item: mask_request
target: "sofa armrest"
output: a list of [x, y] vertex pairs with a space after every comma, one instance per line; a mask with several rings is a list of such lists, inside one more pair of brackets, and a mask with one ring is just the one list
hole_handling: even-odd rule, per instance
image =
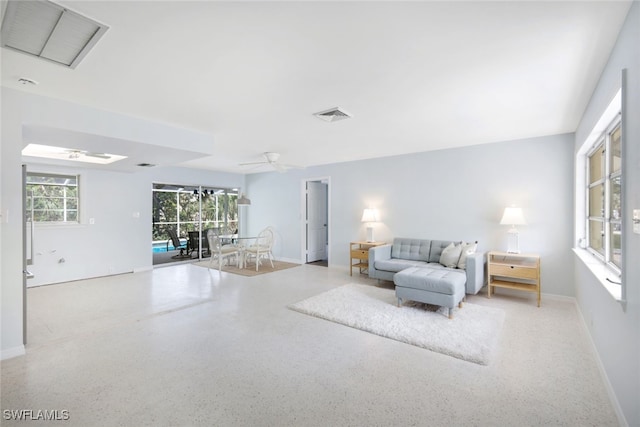
[[485, 273], [486, 253], [475, 253], [466, 257], [466, 274], [467, 278], [466, 285], [466, 294], [477, 294], [484, 285], [485, 283]]
[[386, 244], [380, 246], [370, 247], [368, 254], [368, 273], [370, 278], [377, 279], [384, 279], [384, 275], [380, 275], [378, 270], [375, 269], [375, 264], [377, 260], [391, 259], [391, 244]]

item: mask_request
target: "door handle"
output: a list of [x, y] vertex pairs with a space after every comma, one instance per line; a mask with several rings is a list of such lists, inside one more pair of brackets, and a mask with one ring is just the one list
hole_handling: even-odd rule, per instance
[[24, 269], [26, 270], [23, 270], [23, 274], [25, 275], [26, 279], [31, 279], [35, 277], [33, 273], [28, 270]]

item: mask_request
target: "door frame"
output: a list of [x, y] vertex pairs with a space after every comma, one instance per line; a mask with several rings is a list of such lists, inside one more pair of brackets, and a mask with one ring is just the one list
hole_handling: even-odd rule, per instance
[[27, 302], [28, 290], [27, 281], [35, 276], [29, 270], [29, 266], [34, 264], [34, 237], [35, 227], [33, 215], [33, 201], [32, 204], [32, 210], [31, 221], [27, 222], [27, 180], [28, 168], [26, 164], [22, 164], [21, 169], [22, 177], [21, 181], [22, 207], [21, 215], [22, 237], [22, 292], [23, 296], [22, 303], [22, 310], [23, 320], [22, 325], [23, 345], [27, 345], [28, 337], [27, 323], [28, 319], [27, 314], [28, 307]]
[[321, 177], [301, 179], [301, 198], [300, 196], [301, 210], [301, 262], [306, 265], [307, 259], [307, 219], [308, 215], [307, 208], [307, 182], [321, 182], [327, 185], [327, 262], [329, 266], [331, 263], [331, 244], [332, 240], [331, 231], [331, 214], [332, 210], [331, 205], [331, 176], [323, 176]]
[[[27, 194], [26, 189], [27, 167], [24, 163], [21, 167], [22, 173], [22, 180], [21, 184], [22, 188], [22, 209], [21, 214], [22, 222], [21, 220], [22, 232], [22, 287], [23, 294], [22, 309], [23, 321], [22, 325], [23, 345], [27, 345], [27, 280], [31, 274], [28, 269], [27, 242], [27, 237], [26, 210], [27, 206], [26, 199]], [[32, 235], [28, 237], [32, 239]], [[31, 249], [33, 244], [31, 241]]]

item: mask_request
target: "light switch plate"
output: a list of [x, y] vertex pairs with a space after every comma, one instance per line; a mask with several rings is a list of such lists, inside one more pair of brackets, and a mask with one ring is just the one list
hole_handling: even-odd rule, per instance
[[640, 234], [640, 209], [634, 209], [633, 212], [633, 232], [637, 234]]

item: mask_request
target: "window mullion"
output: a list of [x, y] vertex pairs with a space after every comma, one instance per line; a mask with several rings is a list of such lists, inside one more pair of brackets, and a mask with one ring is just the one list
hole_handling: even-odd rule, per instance
[[611, 235], [610, 216], [611, 201], [610, 198], [611, 192], [610, 169], [610, 159], [611, 147], [610, 134], [608, 131], [605, 136], [604, 167], [605, 165], [604, 176], [605, 180], [604, 185], [604, 231], [605, 233], [604, 254], [605, 264], [610, 262]]

